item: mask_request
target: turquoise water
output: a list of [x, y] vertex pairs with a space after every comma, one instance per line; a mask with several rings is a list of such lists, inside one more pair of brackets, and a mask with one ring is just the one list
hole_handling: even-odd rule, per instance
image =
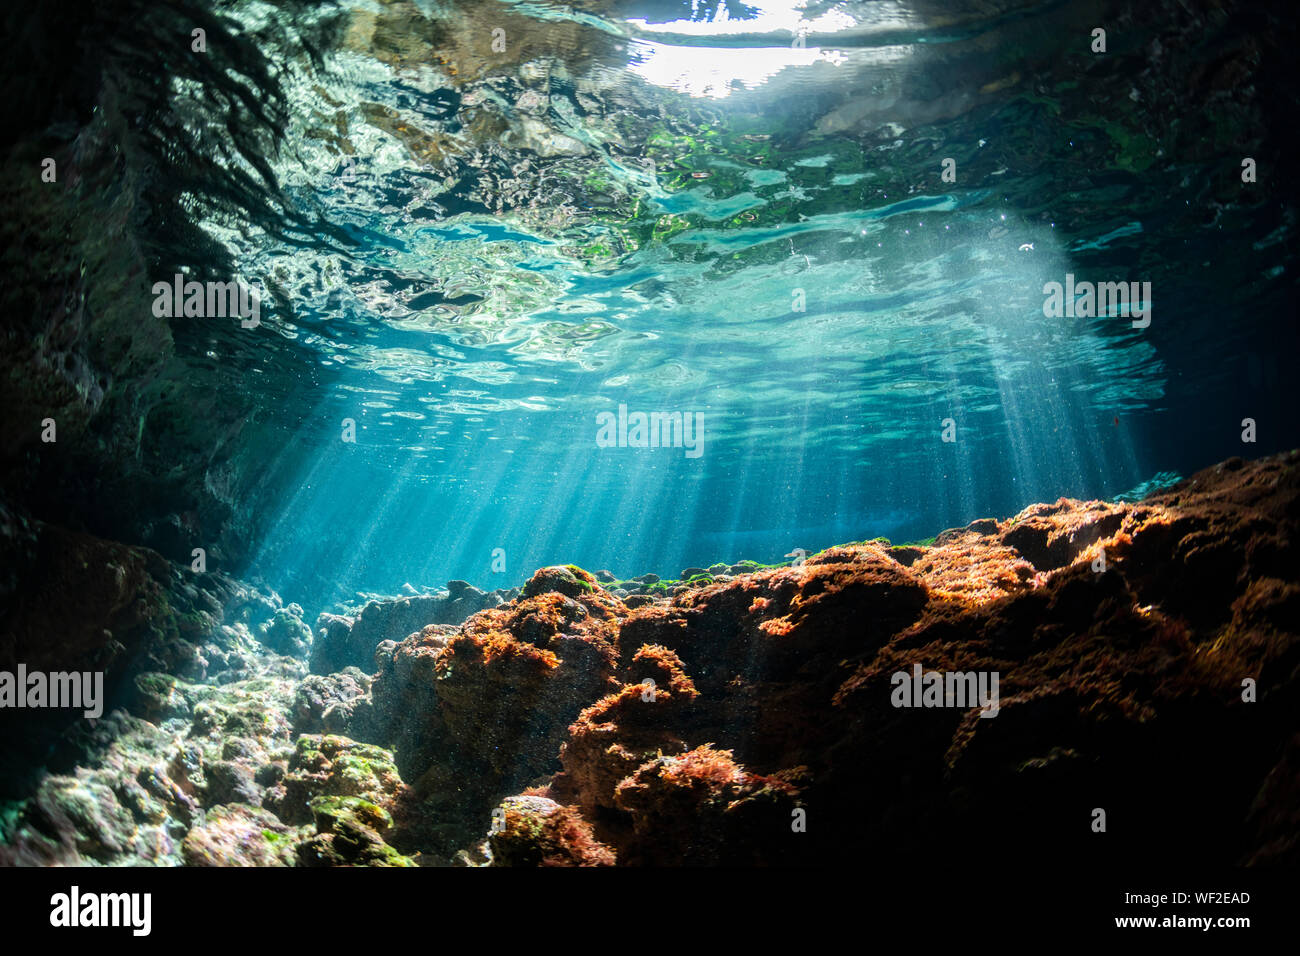
[[[1292, 80], [1237, 90], [1228, 79], [1184, 82], [1186, 64], [1231, 50], [1245, 24], [1210, 17], [1193, 29], [1159, 6], [1131, 13], [1152, 29], [1125, 29], [1118, 5], [975, 3], [572, 4], [347, 4], [310, 10], [248, 3], [232, 11], [242, 29], [264, 35], [290, 108], [281, 147], [267, 158], [282, 204], [309, 223], [264, 229], [217, 203], [196, 205], [197, 220], [268, 299], [261, 326], [180, 333], [189, 360], [261, 399], [257, 424], [275, 437], [256, 452], [263, 479], [252, 571], [305, 604], [460, 577], [485, 587], [509, 586], [540, 565], [566, 561], [627, 575], [784, 554], [880, 535], [903, 541], [1059, 496], [1113, 497], [1164, 471], [1186, 473], [1232, 454], [1256, 455], [1297, 443], [1293, 389], [1276, 358], [1294, 341], [1293, 187], [1240, 181], [1241, 156], [1253, 150], [1264, 169], [1286, 135], [1265, 141], [1274, 97], [1288, 98]], [[1139, 328], [1125, 315], [1046, 317], [1044, 285], [1077, 281], [1150, 283], [1150, 324]], [[622, 407], [700, 417], [702, 449], [600, 447], [597, 422]], [[1091, 52], [1090, 30], [1110, 24], [1108, 52]], [[1262, 422], [1257, 444], [1242, 446], [1240, 419]], [[307, 57], [299, 37], [311, 32], [328, 38]]]

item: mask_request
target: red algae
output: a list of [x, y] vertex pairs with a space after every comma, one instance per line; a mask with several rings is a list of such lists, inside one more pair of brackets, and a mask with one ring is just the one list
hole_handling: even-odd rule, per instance
[[[542, 569], [516, 602], [474, 615], [455, 636], [417, 635], [398, 647], [375, 682], [375, 707], [418, 727], [397, 740], [397, 756], [433, 783], [472, 791], [461, 837], [481, 829], [492, 804], [511, 792], [556, 803], [542, 818], [493, 841], [511, 863], [552, 864], [856, 863], [866, 854], [938, 851], [978, 834], [1021, 862], [1108, 863], [1159, 854], [1172, 861], [1296, 862], [1296, 840], [1285, 835], [1296, 706], [1300, 561], [1293, 546], [1300, 512], [1300, 455], [1293, 453], [1251, 463], [1227, 462], [1135, 505], [1061, 500], [942, 533], [931, 546], [843, 545], [809, 557], [802, 566], [757, 570], [631, 609], [576, 567]], [[892, 687], [917, 666], [927, 674], [998, 675], [996, 708], [956, 703], [901, 708]], [[1142, 839], [1101, 840], [1089, 825], [1094, 808], [1105, 808], [1115, 831]], [[434, 654], [437, 665], [400, 671], [398, 662]]]
[[545, 796], [526, 794], [506, 799], [499, 811], [499, 827], [488, 839], [493, 866], [541, 866], [545, 867], [602, 866], [614, 865], [616, 858], [614, 852], [593, 837], [591, 826], [574, 807], [560, 805]]

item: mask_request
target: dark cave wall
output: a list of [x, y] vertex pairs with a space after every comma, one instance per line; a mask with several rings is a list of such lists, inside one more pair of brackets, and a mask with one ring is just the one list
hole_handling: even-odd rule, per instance
[[[289, 204], [265, 160], [279, 148], [287, 106], [268, 51], [310, 60], [328, 26], [303, 27], [303, 35], [243, 36], [222, 14], [224, 4], [60, 1], [8, 7], [1, 16], [10, 44], [0, 86], [0, 242], [4, 280], [0, 300], [0, 501], [11, 513], [148, 548], [188, 564], [194, 546], [207, 550], [209, 566], [238, 571], [260, 519], [247, 504], [255, 487], [265, 499], [270, 465], [285, 436], [273, 434], [261, 416], [278, 399], [239, 377], [244, 360], [256, 352], [283, 367], [309, 366], [289, 343], [272, 334], [240, 338], [236, 320], [156, 318], [151, 285], [183, 271], [198, 279], [229, 279], [233, 269], [225, 250], [196, 225], [206, 215], [312, 239], [330, 229]], [[207, 31], [207, 53], [192, 52], [190, 33], [197, 26]], [[55, 182], [42, 181], [43, 159], [55, 159]], [[299, 22], [291, 15], [267, 30], [292, 31]], [[48, 419], [55, 421], [56, 441], [42, 441]], [[310, 392], [316, 373], [307, 372], [298, 384]], [[283, 4], [290, 15], [310, 5]], [[215, 347], [223, 360], [205, 357]]]

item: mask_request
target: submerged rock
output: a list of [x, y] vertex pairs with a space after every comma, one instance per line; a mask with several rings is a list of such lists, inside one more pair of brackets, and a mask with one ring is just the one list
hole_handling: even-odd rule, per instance
[[495, 802], [551, 771], [566, 728], [588, 702], [604, 694], [613, 677], [618, 615], [627, 611], [619, 600], [600, 588], [586, 571], [568, 567], [540, 569], [529, 582], [520, 600], [476, 614], [459, 629], [428, 628], [397, 645], [374, 681], [374, 739], [394, 748], [398, 769], [422, 797], [437, 807], [450, 844], [433, 848], [448, 856], [476, 835], [480, 838]]
[[[188, 863], [198, 865], [622, 865], [850, 863], [869, 857], [944, 851], [979, 833], [1025, 865], [1134, 863], [1152, 854], [1173, 862], [1294, 863], [1295, 710], [1300, 701], [1296, 654], [1300, 616], [1300, 453], [1249, 463], [1230, 461], [1134, 504], [1062, 500], [942, 533], [929, 546], [867, 542], [830, 548], [796, 566], [763, 569], [744, 561], [730, 581], [711, 574], [670, 596], [620, 598], [575, 565], [541, 568], [511, 602], [479, 611], [460, 624], [433, 624], [373, 648], [376, 674], [356, 667], [318, 676], [255, 640], [246, 622], [194, 627], [188, 643], [224, 660], [217, 672], [137, 674], [132, 707], [99, 721], [84, 766], [44, 777], [30, 799], [1, 819], [0, 861], [24, 863]], [[902, 691], [917, 672], [973, 678], [938, 692]], [[1107, 832], [1093, 832], [1097, 809], [1106, 812]], [[270, 600], [270, 627], [284, 608]]]
[[[1291, 737], [1298, 692], [1294, 660], [1300, 563], [1292, 546], [1300, 516], [1300, 457], [1293, 453], [1251, 464], [1217, 467], [1135, 505], [1071, 501], [1035, 506], [1004, 522], [986, 519], [904, 552], [875, 543], [834, 548], [809, 558], [804, 567], [757, 571], [618, 616], [618, 689], [591, 705], [569, 729], [549, 796], [577, 806], [621, 864], [691, 862], [829, 862], [957, 845], [972, 832], [988, 833], [1004, 852], [1022, 861], [1092, 863], [1145, 858], [1228, 862], [1295, 861], [1284, 804], [1291, 757], [1277, 758]], [[895, 706], [896, 675], [924, 671], [999, 675], [996, 716], [982, 717], [979, 704], [916, 709]], [[1112, 838], [1092, 831], [1095, 808], [1106, 810]]]
[[493, 866], [598, 866], [611, 865], [616, 861], [613, 852], [593, 838], [591, 824], [582, 818], [575, 807], [564, 807], [549, 798], [535, 795], [523, 795], [506, 799], [499, 809], [498, 826], [488, 840]]
[[298, 733], [344, 733], [350, 728], [358, 707], [362, 707], [371, 686], [371, 678], [356, 667], [348, 667], [341, 672], [328, 675], [308, 675], [298, 687], [294, 701], [294, 730]]
[[733, 761], [730, 752], [717, 751], [706, 745], [679, 756], [660, 756], [646, 762], [616, 785], [614, 793], [617, 808], [629, 815], [632, 832], [619, 841], [622, 861], [631, 865], [689, 865], [710, 864], [753, 865], [789, 863], [803, 859], [802, 834], [790, 826], [797, 805], [796, 788], [780, 780], [747, 773]]
[[275, 652], [300, 659], [306, 656], [312, 644], [311, 628], [301, 620], [302, 609], [296, 605], [291, 605], [289, 609], [277, 610], [272, 619], [259, 628], [259, 639]]
[[397, 852], [385, 842], [384, 836], [392, 827], [392, 816], [379, 805], [359, 797], [345, 796], [326, 796], [313, 799], [311, 807], [317, 831], [314, 836], [298, 844], [295, 849], [299, 865], [315, 867], [326, 866], [364, 866], [409, 867], [418, 865], [415, 861]]
[[298, 738], [285, 775], [267, 794], [264, 804], [289, 824], [309, 823], [313, 818], [312, 802], [320, 797], [360, 797], [377, 805], [389, 804], [403, 791], [403, 784], [387, 750], [334, 735], [303, 735]]
[[464, 582], [451, 581], [447, 596], [426, 595], [369, 601], [355, 618], [325, 613], [317, 620], [317, 637], [312, 645], [310, 664], [313, 674], [328, 674], [352, 666], [371, 669], [377, 646], [387, 640], [399, 641], [431, 624], [459, 624], [475, 612], [501, 603], [499, 596], [482, 592]]
[[292, 866], [296, 859], [295, 848], [299, 835], [294, 829], [284, 826], [273, 814], [255, 807], [237, 804], [216, 807], [209, 811], [202, 824], [189, 831], [182, 842], [181, 851], [185, 864], [196, 866]]

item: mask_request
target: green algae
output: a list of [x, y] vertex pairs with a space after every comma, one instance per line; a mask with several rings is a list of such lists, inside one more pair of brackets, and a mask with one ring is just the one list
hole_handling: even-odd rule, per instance
[[575, 565], [570, 564], [565, 566], [574, 576], [577, 584], [587, 592], [594, 592], [595, 588], [585, 579], [590, 576], [585, 570]]
[[392, 826], [392, 817], [386, 810], [374, 803], [358, 796], [322, 795], [311, 799], [308, 804], [318, 827], [324, 831], [332, 828], [341, 822], [357, 822], [379, 833], [384, 832]]

